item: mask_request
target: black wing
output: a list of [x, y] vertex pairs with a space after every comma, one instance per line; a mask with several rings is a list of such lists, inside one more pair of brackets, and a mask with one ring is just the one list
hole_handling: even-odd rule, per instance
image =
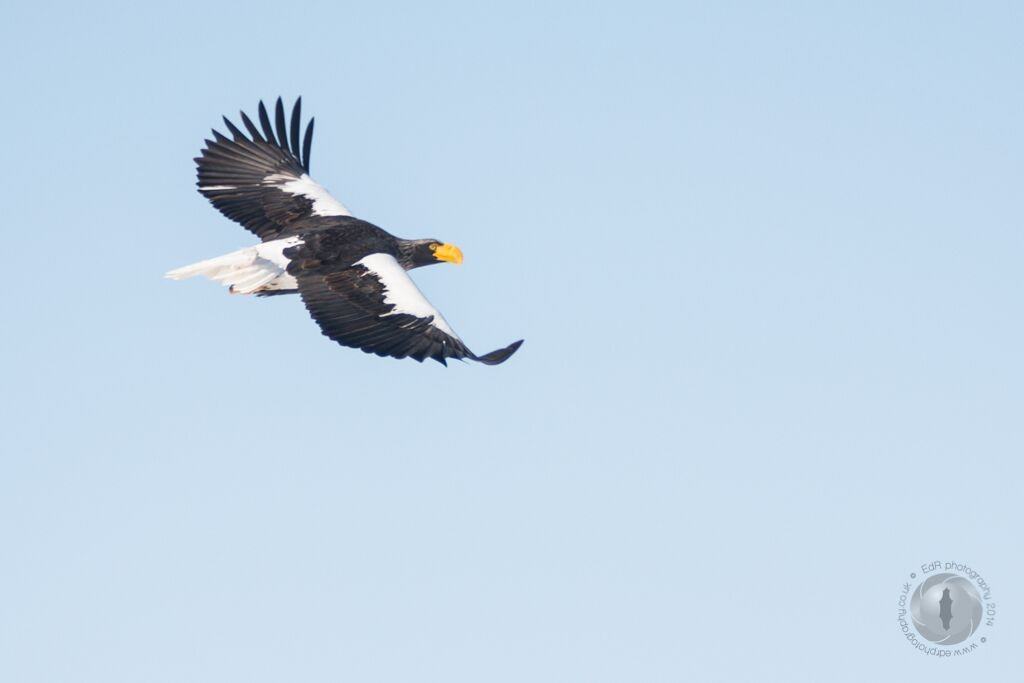
[[341, 344], [381, 356], [400, 358], [411, 357], [420, 362], [430, 357], [445, 365], [448, 358], [474, 360], [490, 365], [499, 364], [511, 356], [522, 344], [522, 340], [482, 356], [473, 354], [422, 294], [394, 258], [383, 254], [375, 254], [353, 265], [328, 272], [303, 272], [303, 259], [296, 259], [289, 267], [289, 272], [295, 275], [303, 302], [324, 335]]
[[196, 160], [199, 191], [224, 215], [242, 225], [265, 241], [288, 235], [299, 221], [309, 222], [319, 217], [352, 215], [346, 208], [308, 175], [313, 128], [313, 119], [307, 126], [300, 150], [301, 97], [295, 102], [290, 119], [290, 127], [286, 125], [283, 101], [278, 97], [275, 110], [276, 133], [263, 102], [259, 103], [259, 119], [262, 128], [258, 128], [244, 112], [239, 113], [250, 138], [225, 117], [224, 121], [231, 135], [231, 140], [214, 129], [214, 140], [206, 140], [206, 146]]

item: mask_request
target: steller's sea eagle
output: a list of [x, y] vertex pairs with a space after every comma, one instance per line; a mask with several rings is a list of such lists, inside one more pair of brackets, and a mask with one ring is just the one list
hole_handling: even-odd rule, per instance
[[197, 161], [198, 189], [222, 214], [244, 226], [262, 240], [260, 244], [167, 272], [172, 280], [202, 275], [229, 286], [231, 293], [264, 296], [298, 293], [324, 335], [341, 344], [381, 356], [435, 360], [446, 365], [447, 358], [475, 360], [492, 366], [504, 362], [521, 346], [522, 340], [478, 357], [468, 349], [441, 314], [423, 295], [406, 272], [412, 269], [441, 262], [462, 263], [463, 255], [458, 247], [433, 239], [399, 239], [371, 223], [356, 218], [308, 174], [314, 120], [308, 122], [300, 149], [301, 97], [296, 101], [287, 126], [282, 99], [277, 99], [273, 126], [262, 100], [258, 108], [260, 128], [242, 111], [241, 118], [249, 137], [225, 117], [231, 140], [215, 130]]

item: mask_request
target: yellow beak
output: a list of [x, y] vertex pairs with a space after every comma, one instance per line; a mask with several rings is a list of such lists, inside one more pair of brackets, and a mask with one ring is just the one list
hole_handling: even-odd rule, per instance
[[463, 261], [463, 255], [460, 249], [456, 246], [451, 244], [446, 243], [441, 245], [434, 251], [434, 255], [437, 260], [450, 262], [456, 264], [461, 264]]

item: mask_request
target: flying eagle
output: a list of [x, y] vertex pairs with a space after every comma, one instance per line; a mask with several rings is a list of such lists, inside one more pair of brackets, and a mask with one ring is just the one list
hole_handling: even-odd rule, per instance
[[277, 99], [273, 125], [262, 100], [258, 108], [260, 128], [242, 111], [241, 118], [249, 137], [224, 116], [231, 140], [215, 130], [197, 161], [198, 189], [223, 215], [237, 222], [263, 240], [260, 244], [168, 272], [167, 277], [178, 280], [202, 274], [229, 287], [230, 293], [263, 296], [298, 293], [323, 334], [338, 343], [370, 353], [397, 358], [433, 359], [445, 365], [448, 358], [475, 360], [492, 366], [504, 362], [520, 347], [522, 340], [478, 357], [463, 342], [438, 310], [426, 299], [407, 273], [414, 268], [444, 262], [460, 264], [464, 258], [459, 247], [433, 239], [401, 239], [353, 215], [308, 174], [314, 120], [310, 119], [300, 145], [301, 97], [295, 102], [288, 126], [281, 98]]

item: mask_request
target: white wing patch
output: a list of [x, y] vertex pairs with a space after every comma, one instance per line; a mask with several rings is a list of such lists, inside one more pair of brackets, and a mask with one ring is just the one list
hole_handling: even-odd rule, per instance
[[316, 215], [321, 216], [352, 216], [351, 212], [322, 186], [305, 173], [298, 177], [288, 174], [275, 173], [267, 176], [262, 181], [264, 185], [272, 186], [290, 194], [306, 197], [313, 202], [312, 212]]
[[178, 280], [198, 275], [202, 275], [230, 287], [233, 294], [250, 294], [261, 291], [297, 288], [297, 280], [286, 272], [289, 261], [282, 252], [288, 248], [303, 243], [297, 236], [283, 239], [270, 241], [240, 250], [218, 257], [173, 270], [166, 274], [167, 278]]
[[457, 339], [459, 338], [438, 310], [428, 301], [396, 259], [389, 254], [376, 253], [365, 257], [354, 264], [363, 266], [379, 279], [385, 290], [385, 303], [393, 305], [394, 309], [381, 317], [403, 313], [422, 318], [434, 317], [431, 325]]

